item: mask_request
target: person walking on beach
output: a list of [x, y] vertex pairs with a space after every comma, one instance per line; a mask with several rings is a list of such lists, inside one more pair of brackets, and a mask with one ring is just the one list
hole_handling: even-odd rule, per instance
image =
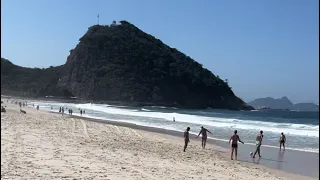
[[189, 142], [190, 142], [189, 137], [189, 135], [190, 127], [187, 127], [186, 131], [184, 133], [184, 142], [185, 140], [184, 150], [183, 151], [185, 152]]
[[82, 117], [82, 110], [80, 110], [80, 113]]
[[61, 109], [62, 113], [62, 117], [64, 114], [64, 107], [62, 107]]
[[260, 150], [261, 145], [262, 143], [263, 135], [263, 131], [260, 131], [256, 138], [256, 150], [253, 156], [254, 159], [257, 152], [260, 158], [261, 157]]
[[198, 138], [201, 133], [202, 135], [202, 148], [205, 149], [207, 137], [207, 133], [208, 131], [211, 135], [211, 132], [202, 126], [200, 131], [197, 137], [195, 138]]
[[231, 140], [232, 141], [231, 144], [232, 142], [231, 147], [231, 160], [233, 160], [233, 152], [235, 152], [235, 160], [237, 160], [237, 155], [238, 145], [238, 141], [242, 143], [243, 145], [244, 143], [244, 142], [240, 140], [240, 139], [239, 135], [237, 135], [237, 130], [235, 130], [234, 133], [235, 134], [231, 136], [229, 140], [229, 145]]
[[285, 150], [285, 146], [286, 138], [284, 134], [283, 135], [283, 131], [280, 136], [280, 141], [279, 139], [280, 145], [280, 149], [281, 151], [281, 146], [283, 146], [283, 150]]

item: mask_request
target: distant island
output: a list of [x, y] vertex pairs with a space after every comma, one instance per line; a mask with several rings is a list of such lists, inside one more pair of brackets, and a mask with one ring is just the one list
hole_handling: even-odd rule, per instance
[[319, 111], [319, 105], [318, 105], [314, 103], [301, 103], [293, 104], [288, 98], [284, 96], [284, 97], [278, 99], [270, 98], [272, 97], [260, 98], [259, 98], [247, 103], [257, 109], [277, 109], [288, 110], [307, 111]]
[[171, 106], [183, 108], [209, 108], [239, 110], [252, 110], [253, 108], [236, 96], [228, 85], [227, 80], [223, 80], [216, 76], [196, 61], [175, 49], [168, 46], [158, 39], [142, 31], [127, 21], [121, 21], [118, 23], [114, 22], [110, 25], [95, 25], [89, 28], [75, 48], [70, 50], [70, 53], [65, 64], [57, 67], [50, 67], [45, 69], [33, 68], [26, 68], [15, 65], [5, 58], [1, 58], [1, 92], [7, 94], [11, 94], [23, 96], [46, 97], [76, 97], [82, 100], [89, 100], [95, 102], [105, 102], [109, 101], [140, 105], [156, 105]]

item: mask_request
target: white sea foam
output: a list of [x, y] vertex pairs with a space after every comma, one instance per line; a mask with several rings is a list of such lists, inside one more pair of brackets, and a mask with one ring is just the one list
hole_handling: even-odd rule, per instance
[[89, 104], [78, 104], [74, 107], [85, 109], [89, 109], [109, 114], [113, 114], [133, 116], [142, 117], [155, 118], [159, 121], [172, 121], [173, 116], [177, 122], [190, 123], [194, 124], [224, 128], [240, 129], [247, 130], [253, 130], [266, 129], [263, 131], [267, 132], [278, 133], [283, 132], [289, 135], [295, 135], [315, 137], [319, 137], [319, 126], [315, 126], [303, 124], [276, 123], [272, 122], [253, 121], [247, 120], [241, 120], [232, 118], [228, 119], [227, 118], [209, 117], [194, 115], [175, 113], [153, 112], [133, 110], [113, 107], [106, 107], [101, 105]]

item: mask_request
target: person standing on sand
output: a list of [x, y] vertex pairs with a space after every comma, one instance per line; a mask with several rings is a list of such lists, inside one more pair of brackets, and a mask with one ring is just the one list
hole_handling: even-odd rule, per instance
[[235, 150], [235, 160], [237, 160], [237, 155], [238, 145], [238, 141], [242, 143], [243, 145], [244, 143], [244, 142], [240, 140], [239, 134], [238, 136], [237, 134], [237, 130], [235, 130], [234, 133], [235, 134], [231, 136], [229, 140], [229, 145], [231, 140], [232, 141], [231, 148], [231, 160], [233, 160], [233, 153]]
[[202, 126], [200, 131], [197, 137], [195, 138], [198, 138], [201, 133], [202, 135], [202, 148], [205, 149], [207, 137], [207, 133], [208, 131], [211, 135], [211, 132]]
[[285, 146], [286, 138], [284, 134], [283, 135], [283, 131], [280, 136], [280, 141], [279, 139], [280, 145], [280, 151], [281, 149], [282, 144], [283, 146], [283, 150], [285, 150]]
[[189, 137], [189, 135], [190, 127], [187, 127], [186, 131], [184, 133], [184, 139], [185, 143], [183, 152], [185, 152], [189, 142], [190, 142]]
[[263, 131], [260, 131], [256, 138], [256, 150], [253, 156], [254, 159], [257, 152], [260, 158], [261, 157], [260, 152], [260, 148], [262, 143], [263, 135]]

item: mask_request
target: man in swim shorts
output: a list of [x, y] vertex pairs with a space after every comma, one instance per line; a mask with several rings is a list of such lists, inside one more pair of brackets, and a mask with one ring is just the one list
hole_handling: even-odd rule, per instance
[[239, 134], [238, 136], [237, 134], [237, 130], [235, 130], [234, 133], [235, 134], [231, 136], [229, 140], [229, 145], [231, 140], [232, 141], [231, 148], [231, 160], [233, 160], [233, 153], [235, 150], [235, 160], [237, 160], [237, 155], [238, 145], [238, 141], [242, 143], [243, 145], [244, 143], [244, 142], [240, 140]]
[[260, 148], [262, 143], [263, 135], [263, 131], [260, 131], [256, 138], [256, 150], [253, 156], [254, 159], [257, 152], [260, 158], [261, 157], [260, 152]]
[[280, 149], [281, 151], [281, 147], [282, 145], [284, 150], [285, 150], [285, 146], [286, 138], [284, 134], [283, 133], [282, 131], [280, 138], [279, 143], [280, 141]]
[[189, 142], [190, 142], [189, 137], [189, 135], [190, 127], [187, 127], [186, 131], [184, 133], [184, 142], [185, 140], [184, 151], [183, 149], [184, 153], [187, 147]]
[[202, 148], [205, 149], [207, 137], [207, 133], [208, 131], [211, 135], [211, 132], [202, 126], [200, 131], [197, 137], [195, 138], [198, 138], [201, 133], [202, 135]]

